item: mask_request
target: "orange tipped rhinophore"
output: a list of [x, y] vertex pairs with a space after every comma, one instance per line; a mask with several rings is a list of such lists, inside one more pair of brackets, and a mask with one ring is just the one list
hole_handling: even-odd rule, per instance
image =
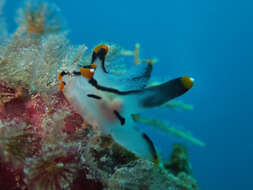
[[63, 77], [61, 73], [58, 75], [58, 80], [60, 80], [61, 81]]
[[95, 69], [93, 68], [80, 68], [80, 72], [82, 76], [88, 79], [91, 79], [94, 75], [94, 73]]
[[153, 66], [154, 63], [153, 62], [151, 59], [146, 59], [142, 61], [145, 62], [152, 66]]
[[91, 64], [93, 64], [97, 58], [101, 61], [103, 71], [106, 73], [107, 73], [105, 66], [105, 58], [109, 50], [109, 46], [105, 44], [101, 44], [97, 46], [96, 46], [93, 51], [92, 57]]
[[97, 65], [96, 67], [96, 64], [91, 64], [90, 67], [94, 69], [96, 69]]
[[63, 90], [65, 86], [65, 82], [64, 81], [60, 81], [59, 88], [60, 92], [61, 91]]
[[98, 52], [99, 54], [99, 50], [100, 52], [103, 48], [107, 54], [108, 50], [109, 52], [109, 46], [105, 44], [101, 44], [97, 46], [96, 46], [94, 50], [92, 51], [97, 54]]
[[65, 85], [65, 83], [66, 82], [62, 81], [64, 75], [67, 75], [71, 73], [63, 71], [58, 75], [58, 80], [60, 81], [59, 88], [59, 90], [63, 90]]

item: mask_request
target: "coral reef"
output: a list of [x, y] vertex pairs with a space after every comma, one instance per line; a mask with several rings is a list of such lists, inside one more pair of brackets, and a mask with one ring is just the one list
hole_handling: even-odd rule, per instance
[[[58, 90], [59, 86], [58, 75], [63, 70], [67, 70], [71, 73], [79, 66], [89, 65], [91, 57], [86, 54], [87, 49], [86, 45], [72, 46], [68, 40], [66, 32], [62, 31], [62, 22], [60, 12], [58, 8], [44, 2], [38, 3], [27, 1], [18, 11], [17, 22], [18, 26], [16, 31], [11, 35], [7, 31], [2, 12], [2, 0], [0, 6], [0, 115], [0, 189], [43, 190], [75, 190], [88, 189], [92, 190], [107, 189], [123, 189], [172, 189], [176, 190], [187, 189], [199, 189], [190, 171], [187, 151], [185, 147], [176, 145], [172, 151], [170, 162], [156, 163], [142, 159], [116, 142], [112, 136], [103, 134], [97, 126], [96, 122], [81, 116], [74, 108], [71, 102], [67, 100], [62, 92]], [[134, 51], [124, 49], [112, 44], [105, 64], [110, 72], [120, 76], [126, 72], [128, 67], [127, 63], [122, 64], [126, 57], [131, 57], [139, 72], [143, 62], [154, 63], [156, 59], [149, 60], [140, 58], [140, 45], [137, 44]], [[154, 126], [198, 145], [204, 146], [203, 142], [177, 129], [168, 126], [155, 119], [151, 120], [134, 114], [134, 120], [140, 123]], [[184, 110], [189, 110], [193, 108], [181, 102], [168, 102], [163, 106], [174, 109], [178, 107]], [[67, 84], [71, 76], [65, 76], [64, 80]], [[131, 133], [128, 138], [131, 142]]]

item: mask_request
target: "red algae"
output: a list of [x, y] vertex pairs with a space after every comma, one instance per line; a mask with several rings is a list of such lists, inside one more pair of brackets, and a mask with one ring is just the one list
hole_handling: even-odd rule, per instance
[[26, 98], [16, 97], [7, 102], [2, 106], [2, 110], [0, 113], [0, 117], [2, 120], [9, 121], [14, 119], [15, 118], [27, 122], [27, 123], [32, 125], [37, 126], [41, 125], [41, 119], [44, 114], [45, 114], [46, 110], [46, 106], [41, 97], [40, 96], [36, 96], [28, 97], [28, 95], [27, 94]]
[[41, 119], [46, 112], [46, 108], [47, 108], [45, 103], [41, 97], [37, 95], [37, 96], [32, 97], [31, 100], [25, 103], [25, 108], [24, 112], [26, 113], [26, 119], [27, 123], [29, 123], [36, 126], [40, 126], [42, 122]]
[[11, 164], [6, 163], [1, 160], [0, 161], [0, 177], [1, 175], [0, 181], [0, 185], [1, 189], [8, 190], [26, 190], [27, 188], [23, 180], [24, 178], [24, 174], [22, 168], [18, 168], [18, 169], [13, 168]]
[[4, 164], [1, 160], [0, 165], [0, 177], [1, 175], [0, 182], [0, 187], [4, 189], [13, 189], [17, 188], [15, 176], [14, 172], [12, 172], [10, 166], [8, 164]]
[[87, 171], [83, 170], [79, 172], [76, 178], [73, 182], [71, 186], [71, 190], [82, 190], [86, 189], [91, 190], [100, 190], [104, 189], [104, 185], [98, 180], [93, 180], [87, 179], [86, 175]]
[[73, 113], [73, 114], [68, 116], [64, 119], [65, 123], [65, 125], [62, 130], [64, 131], [62, 132], [65, 132], [69, 134], [73, 134], [76, 130], [82, 128], [82, 125], [84, 122], [83, 118], [78, 114], [77, 113]]

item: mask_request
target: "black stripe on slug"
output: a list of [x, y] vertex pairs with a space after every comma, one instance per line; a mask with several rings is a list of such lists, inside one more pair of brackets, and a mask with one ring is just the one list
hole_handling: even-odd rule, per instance
[[62, 76], [62, 77], [66, 75], [69, 75], [71, 73], [63, 71], [59, 74]]
[[102, 99], [102, 97], [92, 94], [88, 94], [87, 96], [91, 98], [98, 99]]
[[113, 112], [119, 120], [122, 126], [123, 125], [125, 124], [125, 118], [121, 116], [117, 110], [114, 110]]
[[120, 95], [125, 95], [135, 93], [141, 92], [140, 90], [124, 91], [120, 91], [116, 89], [102, 86], [99, 85], [97, 81], [93, 78], [92, 77], [89, 81], [90, 84], [99, 90], [100, 90], [113, 93]]
[[77, 76], [81, 75], [81, 72], [75, 71], [74, 71], [73, 72], [74, 75], [79, 75]]
[[150, 149], [154, 157], [154, 161], [158, 160], [158, 155], [156, 151], [155, 147], [151, 139], [144, 133], [142, 135], [144, 139], [148, 142]]

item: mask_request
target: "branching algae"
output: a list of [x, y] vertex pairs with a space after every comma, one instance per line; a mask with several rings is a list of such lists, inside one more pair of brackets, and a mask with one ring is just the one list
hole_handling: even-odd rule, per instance
[[[179, 101], [171, 101], [187, 92], [193, 85], [193, 78], [184, 76], [161, 83], [149, 83], [154, 65], [157, 59], [143, 59], [140, 55], [140, 45], [136, 43], [135, 50], [126, 50], [115, 44], [102, 44], [95, 46], [91, 52], [85, 45], [72, 46], [66, 36], [66, 32], [62, 31], [60, 10], [50, 4], [28, 1], [18, 11], [17, 22], [18, 26], [16, 31], [12, 34], [8, 33], [2, 15], [2, 0], [0, 6], [0, 22], [1, 26], [0, 39], [0, 189], [40, 189], [44, 190], [81, 189], [199, 189], [196, 182], [187, 168], [181, 169], [177, 163], [188, 163], [188, 155], [178, 162], [166, 162], [165, 158], [160, 158], [159, 149], [150, 137], [138, 127], [139, 123], [152, 126], [156, 129], [184, 139], [200, 146], [204, 146], [203, 142], [188, 134], [158, 120], [143, 117], [139, 114], [155, 107], [174, 109], [191, 110], [194, 108]], [[127, 62], [132, 59], [132, 66]]]

